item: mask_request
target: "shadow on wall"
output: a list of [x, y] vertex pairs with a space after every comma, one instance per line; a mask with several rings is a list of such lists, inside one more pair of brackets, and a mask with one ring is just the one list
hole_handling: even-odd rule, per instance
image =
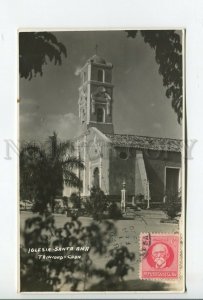
[[151, 199], [153, 202], [163, 202], [164, 192], [164, 180], [163, 176], [164, 172], [164, 163], [158, 160], [150, 160], [145, 157], [144, 156], [145, 165], [148, 178], [149, 182], [149, 186]]

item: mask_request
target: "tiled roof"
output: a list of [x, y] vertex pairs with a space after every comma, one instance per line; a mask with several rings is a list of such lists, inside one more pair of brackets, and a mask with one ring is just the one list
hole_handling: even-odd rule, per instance
[[156, 137], [140, 136], [135, 135], [119, 134], [105, 134], [111, 141], [114, 146], [121, 147], [133, 147], [139, 149], [146, 149], [153, 150], [166, 151], [177, 152], [181, 152], [182, 146], [182, 140], [177, 139], [161, 138]]

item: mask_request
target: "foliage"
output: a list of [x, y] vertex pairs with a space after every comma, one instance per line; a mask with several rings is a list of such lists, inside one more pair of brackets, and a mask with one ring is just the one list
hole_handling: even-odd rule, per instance
[[107, 198], [103, 191], [99, 188], [97, 188], [93, 187], [91, 190], [90, 197], [86, 199], [85, 203], [84, 201], [85, 210], [87, 214], [92, 216], [94, 220], [102, 220], [102, 217], [103, 219], [105, 211], [107, 214], [107, 210], [108, 204]]
[[115, 201], [114, 201], [109, 205], [108, 210], [108, 215], [110, 219], [114, 219], [114, 220], [118, 219], [122, 219], [122, 215], [121, 211], [118, 207]]
[[[145, 43], [149, 43], [150, 47], [154, 49], [155, 53], [155, 59], [159, 66], [159, 72], [163, 78], [163, 84], [166, 88], [166, 96], [172, 100], [172, 106], [177, 115], [179, 124], [182, 120], [183, 108], [183, 92], [182, 88], [183, 84], [182, 73], [182, 46], [180, 37], [178, 33], [174, 30], [141, 30], [140, 32], [144, 39]], [[128, 30], [128, 37], [135, 38], [138, 31]]]
[[136, 206], [141, 207], [139, 208], [145, 209], [146, 207], [145, 198], [144, 200], [144, 195], [140, 193], [136, 195], [135, 196], [135, 200]]
[[79, 159], [72, 155], [72, 144], [68, 141], [59, 143], [55, 132], [49, 139], [46, 149], [33, 143], [29, 143], [23, 146], [20, 152], [20, 193], [21, 199], [32, 199], [34, 203], [33, 210], [41, 213], [47, 210], [47, 205], [51, 206], [52, 211], [54, 208], [54, 200], [57, 195], [61, 193], [64, 184], [75, 187], [81, 186], [81, 181], [74, 172], [76, 168], [83, 169], [84, 167], [83, 163]]
[[43, 66], [47, 64], [47, 58], [52, 62], [53, 61], [55, 65], [61, 65], [62, 59], [62, 55], [67, 56], [66, 49], [64, 45], [58, 41], [54, 34], [47, 32], [19, 32], [19, 67], [20, 77], [31, 80], [35, 76], [39, 73], [42, 77], [43, 72], [42, 70]]
[[129, 252], [128, 248], [124, 246], [121, 247], [116, 249], [113, 249], [109, 251], [111, 259], [106, 263], [105, 269], [99, 269], [94, 270], [94, 274], [103, 278], [100, 282], [95, 285], [94, 283], [90, 288], [90, 290], [95, 291], [101, 291], [105, 290], [105, 291], [128, 290], [127, 283], [124, 279], [125, 276], [128, 275], [129, 271], [135, 269], [131, 266], [131, 262], [135, 260], [135, 254], [131, 252]]
[[166, 196], [166, 201], [164, 205], [164, 210], [167, 215], [169, 218], [170, 219], [175, 219], [180, 214], [181, 210], [181, 197], [177, 194], [171, 193]]
[[66, 207], [68, 207], [68, 197], [67, 196], [63, 196], [62, 198], [63, 202], [63, 205]]
[[135, 196], [135, 201], [139, 202], [143, 202], [144, 200], [144, 195], [140, 193]]
[[111, 258], [107, 264], [106, 265], [107, 268], [111, 269], [115, 268], [114, 274], [118, 279], [123, 281], [125, 276], [128, 274], [129, 270], [133, 270], [134, 269], [129, 263], [135, 259], [135, 257], [134, 253], [130, 253], [127, 247], [123, 246], [121, 248], [110, 250]]
[[81, 207], [81, 200], [79, 196], [75, 193], [72, 193], [70, 197], [70, 202], [72, 203], [73, 207], [73, 208], [78, 209], [82, 208]]
[[[62, 229], [55, 226], [54, 217], [48, 214], [42, 214], [26, 220], [25, 227], [22, 238], [24, 243], [21, 247], [21, 291], [59, 291], [64, 285], [67, 290], [86, 290], [92, 276], [96, 276], [100, 278], [110, 278], [113, 273], [120, 280], [128, 273], [131, 268], [127, 263], [133, 259], [133, 254], [128, 252], [127, 248], [123, 247], [122, 249], [114, 250], [110, 251], [111, 259], [107, 262], [106, 269], [99, 268], [93, 264], [93, 255], [100, 256], [106, 254], [111, 240], [110, 232], [116, 232], [114, 224], [106, 220], [99, 224], [94, 222], [88, 226], [84, 226], [77, 218], [73, 218], [64, 225]], [[70, 254], [73, 255], [81, 256], [81, 259], [52, 259], [46, 257], [51, 256], [63, 257]], [[43, 252], [34, 252], [28, 253], [28, 248], [39, 249], [48, 249], [51, 251]], [[76, 247], [90, 247], [88, 251], [75, 251]], [[64, 247], [73, 247], [74, 251], [62, 251]], [[115, 272], [108, 273], [108, 269], [115, 270]], [[60, 251], [54, 251], [57, 246]]]

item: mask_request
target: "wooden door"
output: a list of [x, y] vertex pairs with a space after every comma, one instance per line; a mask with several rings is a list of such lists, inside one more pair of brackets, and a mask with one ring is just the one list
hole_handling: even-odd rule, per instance
[[169, 196], [176, 196], [178, 195], [179, 187], [179, 174], [180, 170], [177, 168], [166, 168], [166, 195]]

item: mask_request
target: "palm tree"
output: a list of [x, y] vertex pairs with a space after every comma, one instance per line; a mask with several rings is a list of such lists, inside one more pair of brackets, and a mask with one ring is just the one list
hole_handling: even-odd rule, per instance
[[43, 213], [43, 212], [47, 211], [47, 206], [50, 205], [53, 212], [54, 206], [54, 200], [56, 196], [61, 194], [64, 184], [69, 186], [76, 187], [80, 189], [81, 185], [81, 181], [75, 173], [75, 170], [84, 168], [83, 162], [73, 155], [74, 146], [70, 141], [59, 142], [55, 131], [44, 146], [40, 146], [35, 143], [29, 143], [23, 146], [20, 152], [20, 196], [25, 199], [28, 198], [34, 202], [33, 210]]

